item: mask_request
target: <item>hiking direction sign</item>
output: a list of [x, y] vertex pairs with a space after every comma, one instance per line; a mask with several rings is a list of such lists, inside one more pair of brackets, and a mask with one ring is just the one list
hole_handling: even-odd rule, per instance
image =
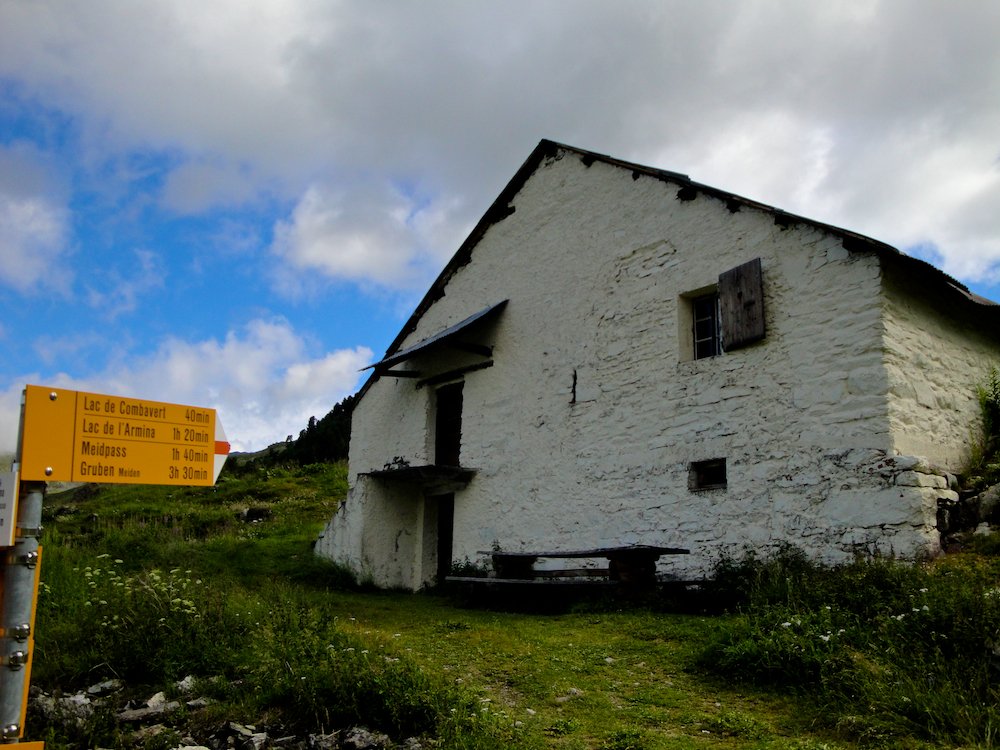
[[20, 466], [20, 481], [54, 481], [204, 486], [213, 486], [228, 455], [230, 446], [214, 409], [29, 385], [25, 389]]

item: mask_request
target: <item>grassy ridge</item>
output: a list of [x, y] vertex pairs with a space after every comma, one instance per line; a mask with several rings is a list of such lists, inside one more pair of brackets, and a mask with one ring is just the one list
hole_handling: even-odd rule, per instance
[[[927, 568], [899, 566], [887, 561], [821, 572], [790, 551], [773, 560], [742, 560], [724, 564], [715, 605], [724, 599], [740, 613], [723, 616], [666, 614], [657, 605], [623, 612], [610, 607], [546, 616], [463, 609], [441, 596], [357, 591], [344, 573], [312, 556], [311, 544], [347, 489], [344, 465], [318, 465], [291, 470], [276, 467], [222, 480], [215, 490], [90, 485], [46, 500], [43, 576], [33, 682], [48, 691], [78, 689], [110, 677], [125, 677], [143, 698], [187, 675], [225, 678], [204, 686], [219, 702], [186, 718], [189, 729], [229, 720], [281, 724], [290, 731], [327, 731], [350, 724], [364, 724], [399, 737], [422, 734], [441, 738], [443, 748], [563, 748], [567, 750], [667, 750], [673, 748], [732, 748], [993, 747], [997, 706], [995, 662], [997, 570], [993, 556], [966, 556]], [[31, 715], [28, 736], [46, 740], [50, 750], [89, 746], [130, 747], [128, 738], [105, 716], [79, 726], [50, 725]]]

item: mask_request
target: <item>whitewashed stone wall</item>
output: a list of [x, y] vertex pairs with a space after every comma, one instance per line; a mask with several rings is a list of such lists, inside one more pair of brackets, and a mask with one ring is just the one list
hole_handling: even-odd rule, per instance
[[[936, 551], [936, 501], [951, 491], [927, 461], [896, 454], [932, 448], [910, 426], [935, 424], [905, 387], [910, 345], [887, 344], [887, 337], [920, 326], [921, 310], [908, 308], [874, 254], [846, 252], [838, 238], [808, 226], [779, 227], [769, 212], [744, 207], [732, 213], [722, 201], [700, 194], [694, 201], [678, 201], [676, 186], [598, 161], [588, 167], [573, 153], [543, 163], [515, 197], [515, 214], [491, 227], [404, 344], [409, 346], [504, 298], [510, 301], [492, 332], [495, 365], [465, 376], [462, 464], [480, 470], [468, 487], [456, 493], [453, 559], [486, 562], [485, 550], [581, 549], [632, 544], [680, 546], [693, 554], [662, 560], [660, 572], [687, 578], [705, 575], [719, 555], [790, 540], [823, 561], [840, 561], [858, 549], [912, 556]], [[387, 491], [381, 482], [361, 478], [325, 531], [316, 549], [384, 586], [418, 587], [432, 579], [435, 569], [434, 533], [423, 521], [426, 505], [419, 491]], [[351, 477], [382, 467], [398, 455], [415, 465], [431, 462], [432, 390], [386, 376], [373, 384], [355, 410], [350, 463]], [[683, 295], [714, 286], [720, 273], [759, 256], [763, 264], [767, 336], [755, 346], [708, 359], [691, 360]], [[724, 490], [688, 490], [690, 462], [725, 457], [729, 482]], [[429, 375], [471, 362], [468, 354], [412, 363]], [[968, 415], [964, 404], [939, 420], [956, 436]], [[925, 388], [943, 388], [945, 381], [935, 373]], [[928, 450], [934, 462], [952, 459]]]
[[890, 265], [885, 277], [886, 366], [890, 381], [890, 414], [895, 450], [920, 455], [954, 472], [959, 471], [966, 458], [973, 430], [978, 428], [980, 416], [975, 387], [985, 384], [991, 366], [1000, 366], [1000, 331], [983, 324], [982, 317], [964, 311], [947, 288], [930, 286]]

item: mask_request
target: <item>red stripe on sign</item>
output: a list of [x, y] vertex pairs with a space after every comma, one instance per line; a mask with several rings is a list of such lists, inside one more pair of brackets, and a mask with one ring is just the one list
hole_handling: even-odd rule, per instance
[[215, 441], [215, 454], [220, 455], [228, 455], [230, 451], [231, 446], [229, 442], [221, 441]]

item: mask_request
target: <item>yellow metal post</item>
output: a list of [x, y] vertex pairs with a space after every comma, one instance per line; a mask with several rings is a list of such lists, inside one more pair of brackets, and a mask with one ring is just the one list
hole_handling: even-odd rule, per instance
[[17, 536], [13, 547], [7, 548], [4, 560], [2, 614], [0, 618], [0, 742], [16, 742], [24, 735], [24, 717], [26, 712], [31, 660], [34, 643], [34, 622], [39, 579], [40, 550], [38, 542], [45, 483], [22, 483], [18, 505]]

